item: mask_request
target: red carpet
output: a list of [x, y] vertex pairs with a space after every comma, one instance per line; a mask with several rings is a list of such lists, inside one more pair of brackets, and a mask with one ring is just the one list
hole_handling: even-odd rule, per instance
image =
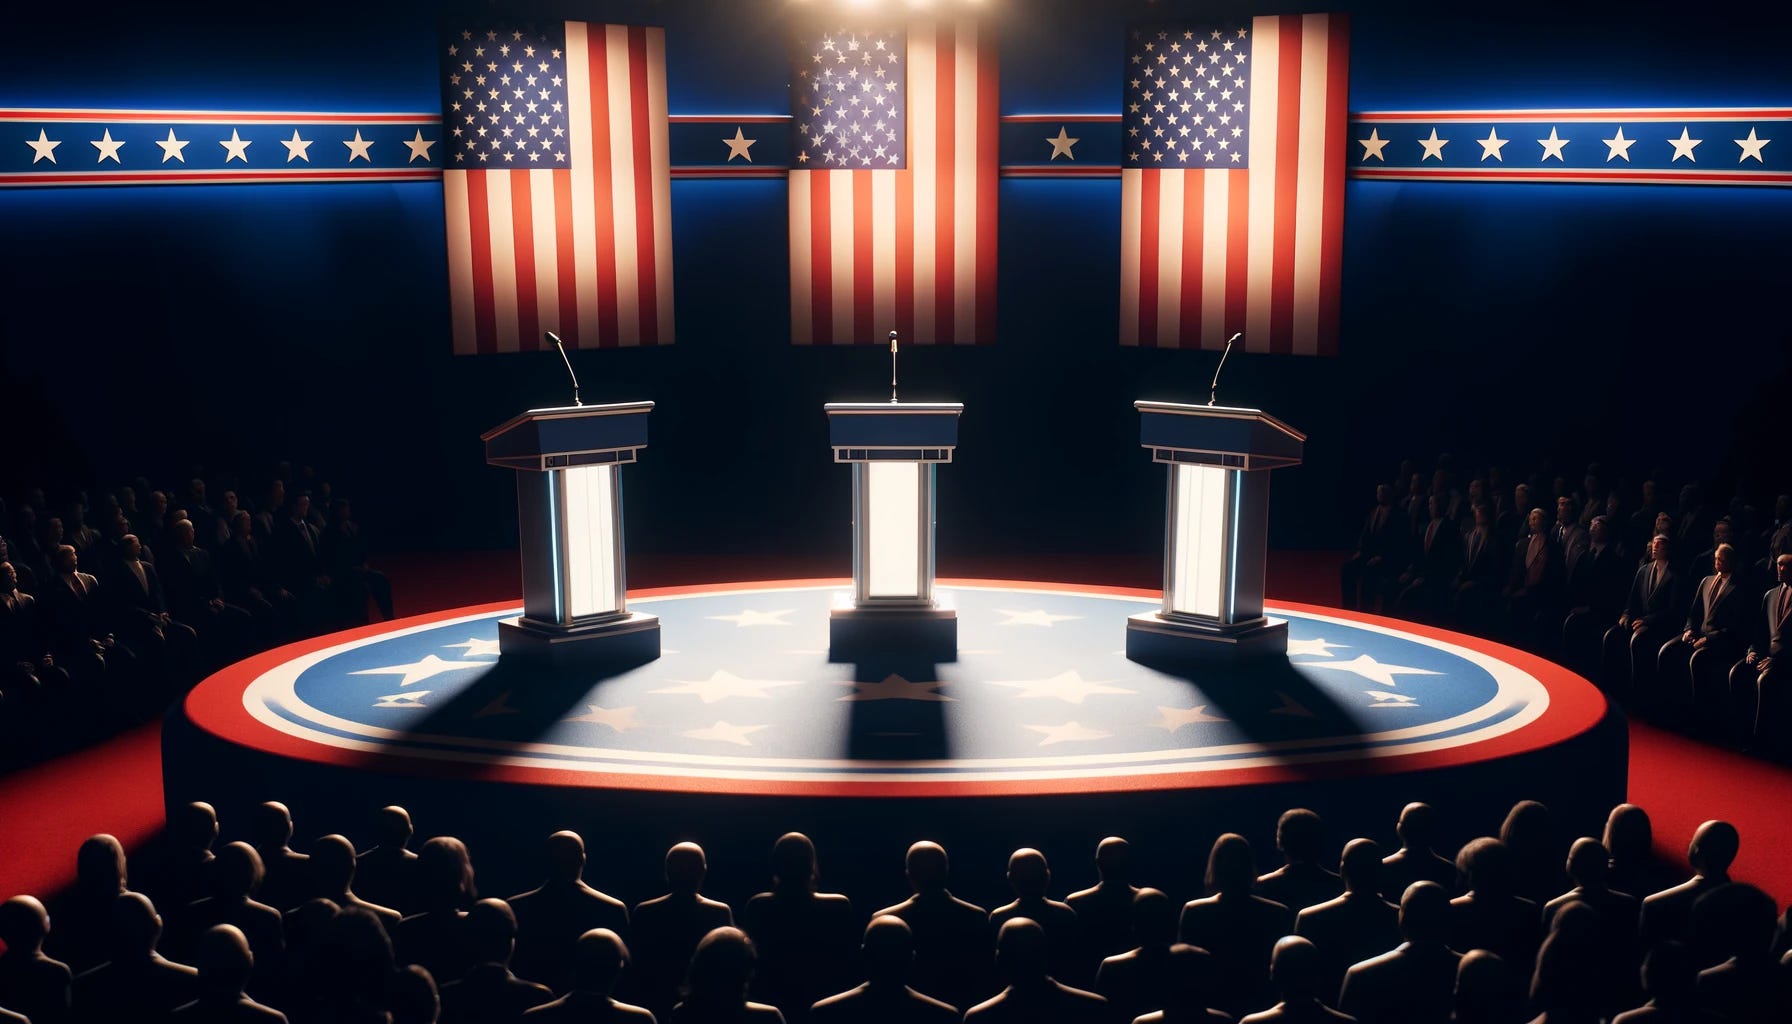
[[[0, 778], [0, 819], [8, 833], [6, 856], [0, 859], [0, 897], [21, 893], [47, 895], [72, 880], [76, 846], [94, 832], [111, 832], [132, 850], [152, 838], [163, 823], [159, 721], [143, 724], [97, 745]], [[1643, 723], [1633, 723], [1630, 735], [1630, 800], [1649, 810], [1661, 854], [1680, 863], [1691, 831], [1706, 818], [1723, 818], [1738, 826], [1744, 841], [1733, 877], [1763, 887], [1783, 904], [1792, 899], [1792, 817], [1784, 813], [1792, 793], [1792, 768], [1752, 760]], [[390, 557], [382, 561], [392, 575], [400, 616], [484, 600], [500, 600], [519, 591], [513, 552], [481, 552], [444, 559], [432, 556]], [[630, 556], [631, 581], [644, 586], [761, 578], [807, 568], [826, 573], [837, 565], [794, 566], [786, 559], [728, 557], [725, 568], [712, 559]], [[1283, 599], [1333, 605], [1336, 553], [1294, 552], [1271, 555], [1269, 591]], [[1157, 568], [1140, 560], [1088, 558], [1052, 561], [1052, 577], [1065, 581], [1151, 586]], [[939, 566], [943, 575], [974, 575], [998, 570], [996, 564], [963, 559]], [[1029, 568], [1008, 559], [1007, 572]]]

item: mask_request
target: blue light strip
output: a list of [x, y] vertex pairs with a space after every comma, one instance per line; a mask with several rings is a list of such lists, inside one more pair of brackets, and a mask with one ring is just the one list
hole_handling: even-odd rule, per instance
[[547, 473], [551, 574], [555, 623], [565, 624], [564, 570], [559, 547], [560, 531], [560, 498], [556, 484], [561, 471], [552, 470]]
[[1226, 567], [1228, 594], [1225, 622], [1229, 624], [1236, 621], [1236, 586], [1238, 571], [1238, 549], [1242, 494], [1240, 470], [1228, 470], [1228, 481], [1232, 498], [1232, 508], [1228, 523], [1228, 528], [1230, 543], [1230, 553]]

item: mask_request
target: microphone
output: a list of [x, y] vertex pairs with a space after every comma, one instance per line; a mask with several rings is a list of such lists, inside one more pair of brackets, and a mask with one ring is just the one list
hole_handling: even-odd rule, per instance
[[1208, 404], [1209, 408], [1215, 405], [1217, 394], [1217, 384], [1221, 371], [1230, 352], [1234, 342], [1242, 336], [1242, 332], [1237, 332], [1227, 341], [1220, 361], [1210, 384], [1210, 399]]
[[568, 357], [561, 339], [553, 331], [549, 331], [545, 333], [546, 339], [552, 342], [560, 353], [572, 383], [574, 402], [574, 406], [583, 406], [579, 394], [579, 384]]
[[889, 341], [892, 367], [891, 388], [891, 403], [897, 403], [897, 370], [898, 334], [897, 330], [891, 330], [888, 335]]

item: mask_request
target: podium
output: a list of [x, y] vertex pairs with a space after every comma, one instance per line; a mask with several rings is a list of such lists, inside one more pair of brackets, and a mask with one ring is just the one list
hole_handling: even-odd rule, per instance
[[830, 613], [830, 657], [840, 661], [891, 648], [949, 659], [956, 657], [956, 610], [938, 600], [934, 591], [935, 515], [934, 487], [936, 466], [952, 461], [962, 403], [827, 403], [833, 460], [853, 465], [853, 591], [839, 597]]
[[633, 462], [647, 443], [647, 417], [654, 403], [641, 402], [528, 410], [482, 435], [488, 464], [516, 470], [524, 613], [500, 622], [500, 658], [593, 666], [639, 664], [659, 657], [660, 635], [658, 617], [627, 611], [620, 467]]
[[1130, 616], [1127, 626], [1126, 656], [1139, 661], [1220, 661], [1286, 654], [1287, 622], [1263, 615], [1269, 471], [1301, 463], [1305, 435], [1261, 410], [1141, 401], [1134, 403], [1141, 416], [1141, 443], [1168, 471], [1163, 605], [1160, 611]]

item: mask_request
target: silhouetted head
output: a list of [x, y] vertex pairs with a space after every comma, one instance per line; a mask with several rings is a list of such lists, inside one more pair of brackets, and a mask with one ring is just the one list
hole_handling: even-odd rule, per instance
[[163, 922], [148, 897], [136, 892], [124, 892], [114, 899], [111, 911], [111, 929], [108, 939], [112, 960], [133, 960], [146, 957], [154, 951], [163, 929]]
[[210, 803], [195, 801], [177, 808], [170, 818], [169, 824], [173, 839], [182, 848], [193, 851], [209, 850], [218, 837], [219, 829], [217, 813]]
[[1436, 816], [1431, 805], [1420, 802], [1406, 804], [1401, 813], [1395, 829], [1403, 847], [1418, 850], [1430, 850], [1434, 839]]
[[1165, 893], [1157, 889], [1146, 887], [1139, 890], [1134, 897], [1131, 910], [1131, 921], [1134, 937], [1140, 947], [1159, 948], [1171, 945], [1176, 941], [1178, 926], [1178, 908]]
[[1652, 826], [1646, 811], [1637, 805], [1626, 803], [1615, 806], [1609, 814], [1604, 831], [1603, 844], [1608, 850], [1613, 863], [1634, 863], [1646, 860], [1650, 855], [1652, 843]]
[[1296, 808], [1285, 811], [1278, 821], [1276, 838], [1277, 848], [1282, 852], [1289, 863], [1316, 863], [1321, 856], [1324, 835], [1322, 820], [1317, 813], [1305, 808]]
[[905, 863], [906, 876], [917, 893], [942, 890], [946, 887], [949, 876], [949, 859], [943, 846], [933, 841], [920, 841], [911, 845], [906, 854]]
[[629, 951], [620, 936], [606, 927], [585, 931], [575, 942], [572, 959], [573, 987], [578, 990], [610, 995], [630, 959]]
[[1450, 900], [1448, 893], [1435, 882], [1421, 881], [1410, 884], [1402, 896], [1399, 912], [1399, 927], [1402, 935], [1408, 942], [1441, 944], [1446, 940], [1449, 928]]
[[1597, 913], [1585, 904], [1571, 903], [1557, 913], [1557, 924], [1566, 916], [1571, 922], [1550, 932], [1540, 946], [1530, 987], [1530, 1002], [1533, 1007], [1545, 1011], [1563, 1011], [1573, 1016], [1597, 1019], [1603, 993], [1600, 986], [1588, 984], [1588, 964], [1597, 957]]
[[416, 964], [409, 964], [393, 974], [389, 987], [388, 1009], [391, 1015], [391, 1024], [436, 1024], [440, 1011], [439, 993], [434, 979], [426, 968]]
[[497, 963], [508, 964], [513, 951], [517, 932], [517, 924], [513, 911], [503, 899], [487, 898], [476, 902], [464, 919], [469, 949], [476, 963]]
[[0, 903], [0, 941], [9, 953], [17, 952], [30, 953], [39, 950], [49, 931], [50, 922], [47, 910], [41, 902], [34, 897], [20, 894]]
[[1522, 1021], [1524, 990], [1517, 975], [1505, 960], [1493, 952], [1483, 949], [1467, 952], [1459, 962], [1455, 980], [1454, 999], [1457, 1021]]
[[462, 841], [451, 835], [428, 839], [418, 851], [417, 872], [426, 901], [435, 908], [458, 908], [476, 898], [473, 867], [467, 849]]
[[1699, 826], [1689, 844], [1687, 856], [1690, 864], [1699, 874], [1708, 876], [1725, 874], [1733, 862], [1739, 850], [1739, 834], [1732, 824], [1720, 820], [1709, 820]]
[[707, 866], [704, 851], [698, 844], [691, 842], [681, 842], [670, 848], [665, 858], [664, 870], [667, 883], [674, 892], [687, 894], [699, 892], [706, 876]]
[[1356, 838], [1345, 845], [1339, 866], [1347, 891], [1374, 894], [1379, 893], [1381, 861], [1380, 848], [1374, 841], [1366, 838]]
[[1693, 999], [1699, 971], [1698, 964], [1689, 947], [1680, 942], [1669, 940], [1655, 943], [1644, 957], [1641, 970], [1641, 982], [1645, 993], [1659, 1006], [1674, 1007], [1689, 1005]]
[[254, 964], [252, 952], [244, 934], [235, 925], [221, 924], [211, 928], [199, 938], [194, 959], [200, 989], [203, 997], [232, 999], [239, 995], [248, 981]]
[[1111, 836], [1101, 840], [1097, 848], [1095, 859], [1098, 876], [1102, 881], [1123, 884], [1130, 882], [1132, 871], [1132, 859], [1130, 845], [1125, 838]]
[[251, 897], [258, 889], [264, 878], [264, 865], [257, 851], [246, 842], [237, 841], [227, 844], [219, 850], [210, 870], [213, 891], [217, 896], [227, 899]]
[[713, 929], [700, 941], [691, 959], [685, 985], [687, 1001], [712, 1005], [737, 1005], [744, 1002], [757, 964], [756, 948], [745, 932], [733, 926]]
[[392, 805], [380, 809], [375, 815], [372, 830], [377, 847], [390, 850], [402, 850], [407, 846], [414, 833], [412, 821], [406, 809], [400, 806]]
[[901, 984], [906, 978], [914, 960], [914, 944], [912, 932], [908, 924], [900, 918], [890, 915], [883, 915], [871, 921], [864, 934], [862, 946], [862, 960], [867, 979], [873, 983]]
[[1703, 948], [1722, 951], [1726, 955], [1754, 959], [1764, 957], [1771, 951], [1777, 927], [1778, 908], [1771, 897], [1756, 887], [1741, 883], [1727, 883], [1702, 894], [1694, 904], [1692, 916], [1692, 932], [1696, 942]]
[[1502, 896], [1512, 892], [1515, 879], [1515, 865], [1510, 848], [1501, 840], [1490, 837], [1480, 837], [1465, 845], [1458, 853], [1456, 864], [1459, 875], [1467, 881], [1468, 888], [1484, 896]]
[[999, 975], [1011, 985], [1024, 985], [1046, 978], [1049, 973], [1049, 947], [1046, 935], [1040, 925], [1028, 918], [1013, 918], [1002, 924], [997, 937], [996, 962]]
[[290, 840], [293, 833], [293, 821], [289, 810], [284, 804], [277, 801], [268, 801], [257, 806], [250, 814], [250, 832], [253, 844], [260, 850], [266, 851], [283, 849]]
[[355, 852], [351, 842], [343, 835], [331, 834], [320, 838], [315, 844], [308, 864], [318, 891], [334, 895], [347, 892], [352, 884], [355, 871]]
[[581, 877], [587, 861], [586, 847], [582, 838], [576, 831], [562, 830], [551, 835], [547, 841], [546, 848], [548, 876], [551, 881], [564, 884], [578, 881]]
[[1205, 874], [1205, 884], [1208, 892], [1231, 896], [1249, 895], [1256, 878], [1256, 870], [1250, 845], [1244, 837], [1235, 833], [1226, 833], [1217, 838], [1211, 848]]
[[1604, 888], [1608, 876], [1611, 857], [1603, 843], [1590, 837], [1581, 837], [1571, 846], [1566, 865], [1567, 875], [1579, 886], [1592, 889]]
[[125, 853], [121, 843], [112, 835], [101, 833], [89, 837], [81, 843], [77, 853], [77, 889], [86, 896], [109, 899], [126, 890], [127, 881]]
[[1271, 965], [1272, 981], [1281, 999], [1285, 1001], [1301, 1001], [1318, 998], [1322, 965], [1319, 951], [1308, 938], [1290, 935], [1280, 938], [1273, 947]]
[[384, 998], [386, 984], [396, 965], [392, 944], [388, 935], [377, 917], [364, 907], [350, 906], [341, 909], [325, 928], [325, 941], [320, 951], [319, 976], [330, 981], [325, 997], [346, 1003], [379, 1001]]
[[775, 843], [772, 853], [772, 872], [775, 887], [780, 890], [814, 891], [818, 873], [816, 852], [813, 842], [804, 834], [797, 832], [783, 834]]
[[1549, 810], [1546, 805], [1534, 800], [1523, 800], [1515, 804], [1510, 810], [1501, 827], [1499, 838], [1516, 852], [1548, 847], [1553, 843], [1553, 825]]
[[1610, 518], [1604, 513], [1593, 517], [1589, 524], [1589, 537], [1592, 544], [1602, 546], [1608, 542], [1610, 535]]
[[1050, 883], [1050, 870], [1045, 856], [1036, 849], [1022, 848], [1012, 854], [1008, 863], [1007, 878], [1011, 888], [1017, 897], [1024, 899], [1044, 899]]

